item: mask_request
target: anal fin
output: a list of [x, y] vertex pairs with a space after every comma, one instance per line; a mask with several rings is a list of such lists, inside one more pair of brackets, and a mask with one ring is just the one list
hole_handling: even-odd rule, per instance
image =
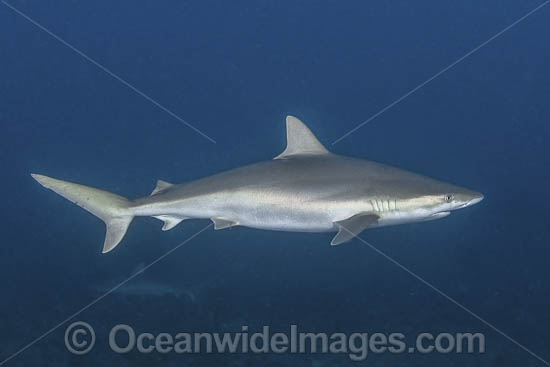
[[347, 219], [340, 221], [335, 222], [339, 229], [339, 230], [335, 237], [331, 240], [331, 245], [338, 245], [342, 243], [346, 242], [350, 240], [356, 236], [364, 230], [378, 221], [379, 217], [378, 215], [371, 213], [360, 213]]
[[154, 218], [158, 219], [164, 222], [164, 224], [162, 228], [163, 231], [166, 231], [172, 229], [182, 221], [188, 218], [175, 216], [165, 215], [160, 215], [158, 216], [154, 216]]
[[211, 218], [211, 219], [214, 224], [214, 229], [216, 230], [228, 228], [238, 225], [238, 223], [234, 221], [222, 218]]

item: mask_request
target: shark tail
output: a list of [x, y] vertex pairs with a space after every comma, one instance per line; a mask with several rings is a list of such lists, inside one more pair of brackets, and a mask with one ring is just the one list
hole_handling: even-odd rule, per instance
[[131, 202], [126, 198], [98, 189], [60, 180], [37, 174], [30, 175], [43, 186], [53, 191], [98, 217], [104, 221], [106, 225], [106, 232], [103, 250], [104, 253], [111, 251], [118, 245], [125, 235], [130, 224], [134, 217], [131, 207]]

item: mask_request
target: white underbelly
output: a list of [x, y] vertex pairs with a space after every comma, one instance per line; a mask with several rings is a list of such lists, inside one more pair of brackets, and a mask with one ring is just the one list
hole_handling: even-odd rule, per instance
[[226, 215], [232, 215], [240, 225], [260, 229], [285, 231], [308, 232], [323, 232], [333, 230], [334, 225], [329, 213], [319, 211], [299, 210], [295, 208], [291, 210], [284, 210], [269, 208], [264, 209], [260, 208], [249, 212], [241, 211], [230, 213], [226, 213]]
[[283, 197], [277, 195], [253, 194], [244, 194], [240, 193], [229, 197], [221, 193], [188, 199], [183, 202], [173, 203], [167, 207], [157, 208], [162, 211], [168, 208], [169, 212], [160, 212], [155, 215], [164, 214], [175, 215], [187, 218], [219, 218], [234, 222], [238, 225], [254, 228], [270, 230], [306, 232], [318, 232], [333, 231], [338, 229], [334, 222], [345, 220], [359, 213], [370, 212], [377, 214], [380, 218], [372, 227], [378, 227], [417, 222], [435, 218], [427, 218], [428, 213], [419, 211], [411, 212], [403, 212], [388, 200], [385, 206], [382, 201], [372, 204], [373, 200], [364, 202], [352, 201], [345, 202], [339, 201], [327, 201], [305, 200], [291, 196]]
[[283, 200], [266, 200], [266, 196], [254, 200], [247, 195], [213, 205], [205, 212], [205, 206], [197, 206], [197, 215], [202, 214], [211, 217], [221, 217], [238, 223], [238, 225], [260, 229], [284, 231], [309, 232], [319, 232], [332, 231], [336, 229], [334, 222], [354, 215], [358, 209], [338, 202], [302, 201], [290, 198]]
[[420, 222], [438, 219], [446, 216], [450, 214], [449, 212], [444, 212], [432, 214], [422, 210], [416, 211], [400, 212], [398, 211], [382, 213], [377, 213], [380, 215], [380, 219], [378, 221], [373, 227], [379, 227], [397, 225], [403, 224]]

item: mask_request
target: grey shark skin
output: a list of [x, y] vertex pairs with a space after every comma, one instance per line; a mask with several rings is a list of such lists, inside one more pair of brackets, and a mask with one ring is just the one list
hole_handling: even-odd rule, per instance
[[271, 160], [238, 168], [177, 186], [160, 180], [150, 196], [132, 200], [101, 190], [36, 174], [31, 174], [38, 182], [102, 219], [107, 224], [103, 252], [109, 252], [117, 246], [124, 236], [130, 223], [135, 216], [151, 216], [164, 221], [163, 230], [169, 230], [187, 218], [207, 218], [213, 221], [216, 229], [241, 226], [270, 230], [314, 232], [339, 231], [330, 243], [335, 245], [348, 241], [365, 229], [369, 228], [430, 220], [445, 217], [452, 211], [470, 206], [483, 200], [482, 194], [406, 171], [370, 161], [331, 154], [301, 121], [289, 115], [286, 120], [287, 130], [287, 146], [284, 152]]

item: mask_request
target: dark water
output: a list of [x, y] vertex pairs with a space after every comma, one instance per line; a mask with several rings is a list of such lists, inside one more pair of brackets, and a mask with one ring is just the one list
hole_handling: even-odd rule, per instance
[[[550, 361], [548, 336], [550, 296], [548, 257], [550, 236], [547, 213], [550, 201], [550, 135], [549, 6], [545, 6], [337, 144], [332, 142], [540, 5], [542, 1], [427, 1], [423, 2], [303, 1], [144, 1], [48, 2], [11, 0], [10, 4], [215, 140], [215, 145], [3, 4], [0, 8], [0, 154], [2, 173], [0, 362], [57, 326], [53, 331], [8, 361], [5, 366], [177, 365], [182, 366], [346, 366], [350, 365], [465, 366], [544, 366], [540, 360], [359, 241], [333, 248], [329, 246], [331, 234], [278, 233], [242, 228], [215, 232], [210, 228], [133, 279], [125, 290], [110, 294], [69, 320], [70, 316], [207, 225], [207, 221], [189, 220], [168, 232], [161, 232], [159, 220], [137, 217], [122, 244], [113, 253], [101, 254], [104, 233], [101, 221], [35, 183], [28, 173], [37, 172], [109, 190], [131, 198], [148, 195], [158, 178], [180, 183], [274, 156], [285, 148], [284, 118], [288, 113], [302, 118], [332, 151], [387, 163], [478, 190], [487, 197], [482, 203], [439, 221], [366, 231], [363, 236], [380, 250], [541, 358]], [[419, 333], [481, 332], [485, 335], [486, 353], [372, 354], [364, 362], [354, 362], [345, 354], [235, 354], [115, 353], [109, 349], [108, 334], [114, 324], [129, 324], [138, 332], [240, 332], [242, 324], [257, 332], [264, 325], [283, 332], [295, 323], [306, 332], [400, 332], [413, 339]], [[66, 326], [79, 319], [94, 326], [97, 338], [95, 348], [84, 357], [70, 354], [63, 343]]]

